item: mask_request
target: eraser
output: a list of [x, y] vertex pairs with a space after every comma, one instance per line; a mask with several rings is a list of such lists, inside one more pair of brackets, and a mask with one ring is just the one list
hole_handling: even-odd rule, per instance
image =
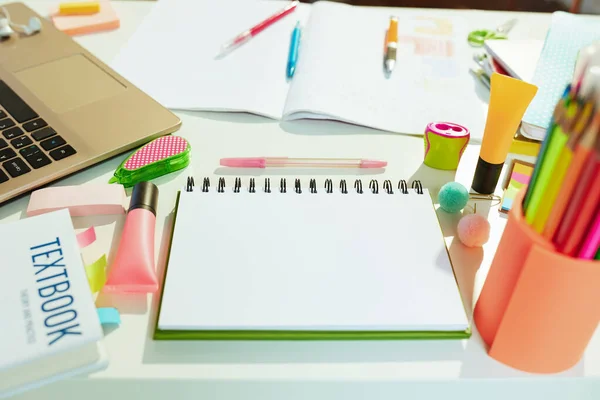
[[125, 212], [126, 195], [124, 187], [120, 185], [110, 184], [86, 184], [85, 185], [54, 187], [45, 188], [32, 192], [27, 211], [27, 216], [33, 216], [50, 212], [61, 209], [68, 209], [71, 216], [82, 216], [124, 214]]
[[100, 10], [100, 6], [99, 2], [95, 1], [89, 2], [77, 2], [61, 3], [59, 6], [59, 15], [88, 15], [98, 13]]

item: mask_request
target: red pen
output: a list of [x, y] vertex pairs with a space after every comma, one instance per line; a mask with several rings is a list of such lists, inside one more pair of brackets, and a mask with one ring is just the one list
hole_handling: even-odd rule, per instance
[[219, 57], [243, 44], [262, 31], [292, 12], [297, 8], [299, 1], [293, 1], [287, 6], [263, 21], [238, 35], [230, 41], [226, 43], [221, 47], [221, 51], [217, 57]]

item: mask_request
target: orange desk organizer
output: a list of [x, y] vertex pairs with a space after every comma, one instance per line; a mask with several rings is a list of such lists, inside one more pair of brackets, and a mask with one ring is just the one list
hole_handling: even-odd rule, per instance
[[525, 187], [514, 200], [507, 224], [474, 311], [475, 323], [483, 339], [489, 347], [489, 355], [500, 362], [520, 370], [536, 373], [556, 373], [571, 368], [579, 361], [600, 320], [600, 262], [571, 258], [556, 252], [553, 245], [530, 228], [523, 216], [522, 203]]

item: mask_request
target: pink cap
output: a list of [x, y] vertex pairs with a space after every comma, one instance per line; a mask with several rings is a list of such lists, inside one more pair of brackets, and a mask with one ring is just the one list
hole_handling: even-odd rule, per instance
[[228, 167], [249, 168], [266, 168], [266, 159], [263, 157], [251, 157], [249, 158], [224, 158], [220, 160], [220, 165]]
[[361, 160], [360, 164], [360, 168], [383, 168], [387, 166], [387, 162], [386, 161], [366, 160]]

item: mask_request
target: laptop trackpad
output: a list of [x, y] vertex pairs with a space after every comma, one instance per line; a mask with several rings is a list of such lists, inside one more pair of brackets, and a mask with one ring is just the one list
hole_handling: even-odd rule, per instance
[[78, 54], [25, 69], [16, 73], [17, 78], [38, 98], [56, 113], [62, 113], [115, 95], [125, 90], [124, 86], [90, 60], [83, 55]]

